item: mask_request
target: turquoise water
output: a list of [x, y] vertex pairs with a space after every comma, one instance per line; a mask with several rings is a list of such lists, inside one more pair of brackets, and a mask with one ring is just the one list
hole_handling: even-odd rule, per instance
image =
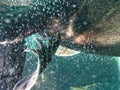
[[[39, 75], [36, 85], [31, 89], [34, 90], [120, 90], [120, 57], [105, 56], [89, 54], [81, 52], [80, 54], [77, 54], [73, 56], [65, 57], [55, 56], [55, 54], [52, 58], [52, 61], [48, 64], [47, 68]], [[62, 9], [64, 9], [64, 3], [63, 5], [64, 0], [55, 0], [59, 3], [52, 3], [53, 0], [14, 0], [1, 0], [0, 3], [0, 12], [1, 17], [3, 15], [0, 20], [0, 28], [3, 32], [5, 30], [3, 29], [8, 29], [7, 32], [2, 33], [1, 36], [3, 33], [3, 40], [6, 33], [5, 37], [10, 38], [16, 38], [15, 36], [19, 36], [19, 32], [20, 33], [24, 31], [21, 31], [27, 27], [31, 27], [33, 23], [33, 28], [40, 29], [42, 28], [36, 28], [36, 27], [44, 25], [44, 20], [41, 24], [37, 21], [38, 18], [42, 19], [41, 15], [43, 14], [43, 19], [47, 20], [46, 19], [49, 14], [55, 16], [57, 12], [58, 14], [59, 12], [58, 17], [63, 14], [61, 14]], [[109, 19], [114, 13], [117, 9], [114, 8], [119, 8], [119, 4], [115, 3], [120, 0], [105, 0], [107, 1], [97, 0], [79, 0], [79, 3], [83, 2], [83, 4], [87, 4], [85, 6], [81, 4], [80, 7], [80, 12], [84, 15], [81, 17], [77, 16], [78, 20], [76, 18], [75, 24], [77, 24], [77, 21], [81, 20], [79, 24], [74, 26], [78, 27], [75, 29], [81, 31], [75, 31], [78, 32], [82, 32], [89, 28], [86, 28], [89, 23], [89, 19], [91, 20], [90, 23], [94, 23], [92, 25], [96, 22], [103, 21]], [[37, 58], [32, 54], [27, 52], [26, 57], [25, 64], [23, 73], [22, 74], [24, 78], [26, 76], [35, 70], [37, 65]], [[35, 42], [34, 38], [38, 38], [42, 40], [45, 45], [47, 45], [46, 39], [42, 37], [38, 34], [34, 34], [27, 38], [26, 39], [26, 43], [27, 49], [30, 49], [39, 48], [38, 44]], [[70, 4], [73, 6], [69, 7], [65, 7], [67, 12], [62, 11], [70, 18], [67, 19], [69, 19], [73, 16], [68, 16], [75, 12], [71, 12], [77, 7], [77, 4]], [[116, 30], [115, 35], [117, 34], [118, 36], [118, 44], [119, 42], [119, 32], [117, 24], [120, 24], [115, 22], [114, 23], [114, 18], [112, 18], [113, 22], [116, 26], [113, 32]], [[103, 27], [108, 24], [106, 23], [102, 26], [102, 22], [101, 22], [96, 29], [95, 28], [97, 34], [101, 28], [99, 28], [99, 27]], [[88, 10], [83, 13], [81, 12], [85, 10], [87, 5], [88, 5]], [[30, 11], [30, 13], [26, 13], [26, 10], [33, 10], [33, 12]], [[15, 10], [15, 7], [10, 8], [10, 6], [18, 6]], [[20, 19], [20, 26], [18, 22], [18, 27], [16, 24]], [[110, 27], [108, 23], [109, 30], [111, 28], [112, 24], [113, 23], [111, 23]], [[68, 2], [73, 2], [75, 1], [73, 0], [68, 0]], [[37, 9], [36, 5], [42, 7], [38, 9]], [[113, 3], [117, 6], [116, 7], [112, 7]], [[107, 12], [106, 16], [102, 16], [102, 15]], [[7, 37], [7, 33], [8, 35], [9, 35], [9, 33], [13, 35], [11, 35]], [[61, 22], [60, 23], [64, 23], [64, 20]], [[24, 10], [26, 14], [25, 16], [24, 14]], [[94, 27], [97, 27], [96, 23]], [[81, 30], [81, 26], [83, 29], [83, 31]], [[32, 1], [36, 3], [31, 3]], [[69, 6], [70, 5], [66, 3], [66, 5], [68, 5]], [[50, 21], [46, 21], [45, 22], [49, 22]], [[70, 10], [68, 9], [71, 8]], [[10, 14], [9, 12], [10, 9]], [[14, 16], [15, 13], [15, 18]], [[27, 18], [25, 17], [28, 16]], [[67, 23], [66, 21], [65, 24]], [[110, 37], [112, 36], [111, 34]]]
[[[82, 53], [73, 56], [67, 57], [54, 56], [52, 57], [52, 61], [49, 63], [47, 67], [38, 78], [36, 85], [31, 89], [34, 90], [120, 90], [120, 58], [118, 57], [106, 56], [89, 54], [81, 52]], [[32, 1], [37, 1], [33, 6], [29, 6], [28, 3], [24, 3], [25, 7], [18, 7], [19, 9], [14, 10], [15, 8], [13, 10], [9, 7], [13, 5], [17, 6], [22, 6], [23, 0], [18, 0], [16, 1], [21, 1], [21, 4], [16, 2], [15, 2], [9, 6], [10, 0], [0, 0], [0, 4], [4, 4], [6, 5], [0, 6], [0, 12], [3, 12], [12, 11], [14, 12], [8, 13], [8, 19], [5, 18], [5, 21], [6, 29], [9, 28], [8, 31], [8, 36], [11, 30], [12, 31], [14, 27], [16, 31], [13, 31], [12, 35], [11, 35], [7, 37], [14, 37], [14, 33], [19, 34], [22, 30], [21, 28], [18, 32], [17, 30], [23, 26], [18, 27], [13, 25], [17, 22], [17, 19], [21, 19], [21, 13], [25, 10], [32, 9], [36, 9], [31, 13], [27, 13], [28, 17], [27, 18], [28, 19], [30, 18], [31, 19], [36, 17], [36, 12], [38, 17], [41, 13], [40, 11], [38, 14], [36, 10], [39, 10], [35, 6], [43, 4], [43, 6], [42, 10], [41, 8], [39, 9], [43, 11], [44, 17], [48, 18], [46, 17], [46, 11], [50, 14], [52, 13], [51, 10], [55, 12], [55, 13], [59, 12], [60, 15], [62, 10], [61, 7], [51, 8], [53, 7], [48, 4], [54, 5], [51, 0], [49, 3], [47, 0], [34, 0]], [[92, 16], [91, 17], [91, 22], [97, 22], [96, 17], [97, 19], [102, 19], [100, 13], [99, 15], [99, 10], [102, 14], [110, 10], [109, 9], [113, 4], [111, 3], [119, 1], [117, 0], [111, 0], [108, 2], [109, 0], [105, 1], [105, 3], [101, 0], [100, 1], [94, 0], [84, 0], [84, 2], [88, 1], [88, 4], [91, 3], [90, 5], [92, 9], [88, 9], [91, 10], [90, 14], [91, 16], [93, 11], [95, 12], [94, 16]], [[27, 53], [26, 56], [24, 69], [23, 73], [23, 77], [29, 74], [35, 70], [37, 65], [37, 59], [33, 54]], [[42, 38], [39, 34], [35, 34], [25, 39], [27, 48], [39, 48], [38, 44], [35, 42], [34, 38], [36, 37], [42, 40], [45, 45], [47, 45], [45, 38]], [[23, 22], [27, 22], [30, 23], [29, 27], [32, 26], [39, 27], [38, 23], [36, 19], [34, 20], [35, 24], [33, 22], [23, 17]], [[0, 25], [3, 30], [5, 29], [2, 27], [2, 23], [4, 27], [4, 18], [4, 17], [2, 17], [1, 16], [1, 21]], [[84, 18], [82, 23], [83, 24], [83, 28], [86, 28], [88, 23], [84, 21]], [[111, 12], [106, 14], [105, 20], [109, 17], [106, 17], [113, 14]], [[12, 14], [10, 13], [13, 13], [13, 17], [15, 12], [15, 18], [11, 21]], [[88, 16], [86, 15], [82, 17], [85, 18], [86, 21], [88, 19], [84, 17]], [[58, 0], [59, 3], [65, 0]], [[4, 13], [0, 13], [0, 16], [2, 15], [4, 16]], [[16, 13], [18, 13], [18, 17], [16, 19]], [[77, 6], [73, 4], [73, 8]], [[10, 22], [12, 22], [11, 26], [9, 26]], [[99, 3], [97, 2], [104, 3], [99, 5]], [[79, 0], [81, 4], [81, 2], [83, 0]], [[105, 5], [102, 8], [101, 5]], [[95, 9], [96, 8], [94, 6], [99, 7]], [[113, 9], [109, 11], [113, 10], [114, 12], [114, 7]], [[19, 11], [20, 9], [21, 9], [20, 14]], [[34, 16], [29, 16], [29, 14]], [[27, 5], [30, 7], [26, 7]], [[51, 7], [47, 7], [47, 5], [49, 6]], [[96, 18], [93, 20], [95, 16]], [[5, 6], [8, 5], [8, 7]], [[78, 26], [80, 26], [79, 23]], [[73, 1], [75, 0], [70, 0]], [[87, 13], [86, 11], [85, 14]], [[25, 24], [27, 27], [26, 23]], [[4, 34], [7, 32], [3, 33]]]
[[[53, 55], [52, 60], [47, 67], [39, 77], [39, 78], [36, 84], [32, 89], [33, 90], [120, 90], [120, 80], [119, 82], [120, 76], [120, 59], [116, 57], [108, 56], [95, 55], [83, 53], [82, 53], [69, 57], [64, 57], [54, 56]], [[28, 54], [28, 55], [26, 58], [26, 62], [24, 70], [23, 75], [24, 76], [35, 70], [36, 66], [37, 60], [33, 55]], [[28, 38], [27, 41], [32, 41], [32, 39]], [[34, 47], [35, 43], [31, 44], [31, 46]], [[27, 60], [28, 59], [30, 60]]]

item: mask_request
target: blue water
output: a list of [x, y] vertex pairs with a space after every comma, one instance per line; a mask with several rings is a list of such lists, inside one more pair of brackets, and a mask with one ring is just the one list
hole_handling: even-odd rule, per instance
[[[120, 62], [119, 58], [110, 56], [95, 55], [83, 53], [78, 54], [73, 56], [67, 57], [52, 56], [52, 60], [47, 67], [39, 77], [39, 78], [36, 84], [33, 88], [32, 90], [119, 90], [120, 88], [120, 80], [119, 82], [120, 74]], [[30, 60], [26, 60], [25, 68], [24, 69], [23, 76], [24, 76], [35, 70], [37, 61], [37, 59], [33, 56], [29, 54], [28, 54], [26, 58]], [[32, 44], [31, 42], [31, 44], [34, 48], [34, 43]], [[29, 39], [30, 38], [26, 39], [29, 40]], [[31, 38], [30, 40], [32, 41]]]

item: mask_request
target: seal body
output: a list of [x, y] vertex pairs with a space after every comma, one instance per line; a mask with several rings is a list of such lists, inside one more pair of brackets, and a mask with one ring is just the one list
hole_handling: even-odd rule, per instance
[[[18, 73], [16, 69], [16, 73], [15, 75], [20, 77], [24, 64], [25, 57], [23, 54], [24, 49], [23, 47], [25, 43], [26, 42], [19, 43], [20, 39], [24, 39], [32, 34], [39, 32], [48, 32], [54, 39], [57, 33], [59, 32], [61, 36], [61, 42], [60, 44], [73, 49], [78, 50], [89, 53], [105, 55], [116, 56], [120, 56], [120, 1], [118, 0], [103, 0], [105, 1], [98, 0], [100, 1], [92, 0], [40, 0], [34, 0], [36, 1], [27, 6], [21, 7], [23, 6], [9, 6], [8, 5], [7, 10], [0, 11], [0, 45], [1, 51], [0, 62], [0, 66], [1, 70], [0, 71], [2, 75], [0, 75], [2, 82], [1, 87], [4, 82], [7, 85], [8, 82], [2, 79], [4, 79], [2, 76], [7, 76], [9, 77], [11, 73], [15, 68], [13, 69], [10, 68], [14, 65], [18, 65]], [[6, 49], [5, 45], [8, 45], [12, 47], [7, 49]], [[6, 68], [7, 72], [6, 70], [5, 74], [2, 68]], [[11, 55], [6, 55], [6, 59], [4, 55], [5, 54], [9, 54]], [[17, 80], [17, 77], [15, 82], [17, 82], [19, 78]], [[7, 87], [13, 87], [13, 85], [9, 86]], [[20, 52], [18, 56], [18, 53], [15, 52]], [[22, 62], [18, 60], [23, 60]], [[10, 81], [12, 80], [11, 78]]]
[[[97, 16], [94, 17], [93, 21], [90, 20], [90, 18], [88, 23], [86, 20], [82, 23], [86, 25], [84, 29], [84, 27], [79, 29], [78, 27], [73, 27], [76, 26], [76, 21], [73, 23], [71, 24], [74, 26], [68, 28], [66, 31], [66, 34], [64, 38], [63, 36], [63, 40], [66, 41], [62, 44], [68, 43], [69, 41], [69, 45], [68, 46], [75, 49], [76, 47], [76, 50], [80, 50], [91, 53], [98, 54], [108, 55], [119, 56], [120, 52], [119, 50], [120, 46], [120, 18], [120, 4], [118, 5], [117, 5], [108, 10], [105, 14], [100, 14], [101, 16], [99, 18], [101, 17], [101, 19], [96, 19], [99, 20], [94, 22], [93, 22], [95, 18], [97, 18]], [[93, 12], [93, 15], [97, 12], [99, 13], [100, 12], [99, 10], [95, 12]], [[79, 23], [77, 20], [77, 24]], [[88, 16], [90, 15], [88, 14], [87, 14]], [[76, 15], [75, 18], [77, 17]]]
[[[79, 8], [77, 8], [75, 12], [71, 13], [70, 16], [66, 14], [66, 17], [64, 17], [66, 21], [65, 23], [61, 23], [62, 21], [62, 19], [58, 18], [54, 18], [50, 21], [53, 22], [49, 25], [50, 24], [46, 24], [52, 27], [47, 31], [50, 32], [52, 36], [53, 35], [57, 32], [60, 32], [61, 34], [61, 44], [67, 47], [77, 50], [83, 51], [88, 53], [106, 55], [115, 56], [119, 56], [120, 54], [120, 15], [120, 1], [116, 1], [112, 0], [110, 2], [106, 0], [107, 1], [94, 1], [96, 0], [88, 1], [86, 0], [84, 3], [84, 1], [79, 3]], [[79, 2], [78, 0], [77, 2]]]
[[0, 21], [1, 25], [0, 35], [5, 38], [1, 38], [0, 43], [4, 44], [5, 43], [16, 42], [20, 40], [25, 38], [34, 33], [47, 31], [52, 36], [54, 37], [58, 31], [61, 35], [61, 44], [70, 48], [96, 54], [119, 56], [119, 52], [120, 36], [119, 34], [120, 30], [119, 31], [120, 26], [119, 22], [120, 22], [119, 18], [120, 16], [120, 1], [111, 0], [101, 1], [91, 0], [93, 1], [86, 0], [80, 1], [82, 0], [59, 0], [55, 1], [49, 0], [51, 1], [44, 0], [46, 1], [37, 0], [37, 1], [23, 8], [21, 7], [11, 7], [11, 9], [5, 12], [1, 12], [1, 17]]

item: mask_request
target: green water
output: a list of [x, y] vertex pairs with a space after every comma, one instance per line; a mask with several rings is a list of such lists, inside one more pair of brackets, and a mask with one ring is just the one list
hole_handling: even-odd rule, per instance
[[[95, 55], [83, 53], [81, 53], [70, 57], [64, 57], [54, 56], [53, 55], [52, 60], [47, 67], [39, 77], [37, 82], [35, 86], [31, 89], [34, 90], [120, 90], [120, 58], [116, 57], [108, 56]], [[118, 0], [110, 0], [110, 4], [109, 2], [108, 4], [109, 0], [104, 0], [105, 1], [100, 0], [85, 0], [83, 1], [88, 1], [88, 5], [90, 3], [92, 9], [90, 9], [91, 11], [90, 15], [92, 15], [92, 10], [94, 9], [96, 10], [94, 6], [98, 7], [99, 10], [91, 17], [91, 19], [95, 17], [96, 15], [97, 19], [101, 19], [101, 14], [97, 13], [99, 12], [104, 13], [109, 10], [106, 8], [110, 8], [113, 2], [120, 1]], [[25, 63], [23, 74], [23, 77], [29, 74], [36, 69], [37, 61], [37, 59], [33, 54], [27, 53]], [[41, 38], [39, 39], [43, 40], [44, 44], [46, 44], [45, 40], [37, 34], [31, 36], [26, 39], [26, 45], [28, 49], [31, 48], [39, 48], [37, 44], [34, 40], [34, 37]], [[0, 3], [0, 12], [6, 12], [10, 10], [9, 6], [3, 5], [2, 5], [4, 0], [2, 0]], [[104, 3], [104, 7], [101, 7], [102, 3], [100, 6], [98, 2]], [[10, 0], [6, 0], [5, 3], [6, 4], [8, 5]], [[20, 7], [23, 8], [22, 10], [28, 9], [25, 7]], [[93, 22], [97, 22], [96, 18]], [[21, 6], [19, 2], [19, 5], [17, 3], [18, 7], [20, 5]], [[18, 10], [14, 13], [19, 12], [19, 10]], [[34, 0], [32, 1], [36, 1], [38, 0]], [[44, 1], [42, 0], [40, 2]], [[95, 3], [92, 2], [95, 1]], [[95, 5], [98, 4], [97, 6]], [[21, 1], [23, 0], [19, 0]], [[62, 1], [64, 0], [60, 0]]]
[[[52, 60], [47, 67], [39, 77], [39, 78], [36, 84], [32, 89], [33, 90], [120, 90], [120, 84], [119, 80], [120, 76], [120, 59], [116, 57], [106, 56], [95, 55], [89, 54], [82, 53], [69, 57], [65, 57], [53, 56]], [[32, 55], [27, 53], [25, 66], [24, 70], [23, 75], [24, 76], [36, 69], [37, 59]], [[28, 38], [27, 41], [28, 42], [32, 41], [31, 44], [32, 48], [33, 47], [36, 45], [34, 41], [30, 38]]]

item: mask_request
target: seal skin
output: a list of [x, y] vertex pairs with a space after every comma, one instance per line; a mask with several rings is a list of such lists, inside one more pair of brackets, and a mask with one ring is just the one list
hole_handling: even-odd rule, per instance
[[1, 31], [0, 29], [1, 37], [1, 44], [2, 42], [6, 43], [15, 42], [37, 32], [42, 32], [45, 30], [51, 34], [54, 37], [57, 32], [61, 32], [61, 44], [65, 46], [69, 47], [73, 49], [80, 50], [86, 52], [97, 54], [107, 55], [118, 56], [120, 55], [119, 51], [120, 37], [119, 33], [120, 33], [119, 27], [120, 27], [119, 21], [120, 15], [120, 1], [116, 0], [114, 0], [108, 1], [110, 0], [103, 1], [99, 1], [91, 0], [93, 1], [86, 0], [80, 1], [82, 0], [56, 0], [54, 1], [50, 0], [48, 1], [46, 0], [42, 1], [38, 0], [23, 8], [14, 6], [9, 9], [5, 12], [0, 13], [1, 17], [0, 21], [1, 25]]

